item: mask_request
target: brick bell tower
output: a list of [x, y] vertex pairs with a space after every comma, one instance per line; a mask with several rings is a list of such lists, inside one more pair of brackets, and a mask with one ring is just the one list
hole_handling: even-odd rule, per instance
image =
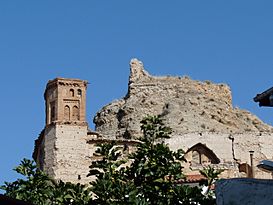
[[86, 121], [86, 97], [87, 81], [76, 79], [57, 78], [53, 80], [50, 80], [47, 84], [44, 95], [46, 112], [46, 125], [39, 137], [35, 142], [35, 147], [33, 157], [39, 167], [53, 178], [76, 183], [83, 183], [87, 180], [86, 176], [88, 173], [86, 166], [90, 165], [90, 160], [85, 157], [89, 155], [89, 151], [86, 143], [87, 139], [88, 125]]
[[46, 125], [55, 124], [70, 124], [87, 125], [85, 117], [86, 113], [86, 95], [87, 81], [75, 79], [57, 78], [48, 82], [45, 92], [44, 96], [46, 105]]

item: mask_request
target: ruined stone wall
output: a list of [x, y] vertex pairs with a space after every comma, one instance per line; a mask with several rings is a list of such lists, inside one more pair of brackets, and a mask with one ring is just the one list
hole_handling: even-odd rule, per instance
[[[68, 182], [87, 184], [95, 179], [94, 175], [87, 177], [90, 169], [89, 167], [93, 161], [102, 159], [100, 155], [95, 154], [98, 143], [110, 143], [113, 141], [89, 130], [87, 126], [57, 124], [53, 124], [47, 127], [42, 132], [36, 142], [35, 148], [33, 156], [38, 166], [50, 176], [57, 180]], [[115, 140], [116, 146], [120, 146], [124, 157], [128, 155], [128, 154], [133, 152], [138, 141], [121, 139], [119, 140]]]
[[[115, 101], [103, 107], [97, 114], [94, 119], [96, 126], [96, 131], [102, 135], [110, 139], [136, 139], [141, 135], [140, 122], [146, 115], [159, 115], [164, 119], [166, 124], [173, 129], [172, 137], [167, 141], [172, 149], [176, 149], [181, 148], [186, 151], [198, 143], [204, 144], [209, 150], [219, 158], [220, 162], [214, 166], [225, 169], [223, 177], [236, 177], [245, 176], [245, 173], [239, 172], [239, 164], [246, 163], [248, 167], [250, 164], [250, 156], [249, 151], [254, 151], [254, 166], [256, 166], [260, 160], [267, 159], [272, 159], [273, 153], [273, 128], [263, 122], [257, 117], [248, 111], [233, 107], [232, 102], [232, 97], [230, 88], [224, 84], [215, 84], [209, 81], [204, 82], [193, 80], [187, 77], [169, 77], [171, 76], [159, 77], [150, 75], [144, 68], [143, 63], [134, 58], [130, 63], [130, 74], [128, 86], [128, 92], [124, 98]], [[186, 172], [192, 172], [202, 169], [203, 165], [193, 166], [185, 163]], [[256, 177], [265, 178], [271, 177], [268, 174], [256, 169]]]
[[149, 75], [144, 69], [143, 64], [134, 58], [131, 62], [131, 73], [129, 80], [128, 92], [124, 98], [113, 102], [101, 109], [94, 118], [94, 122], [96, 126], [96, 131], [109, 138], [136, 138], [141, 134], [140, 127], [140, 122], [146, 115], [159, 115], [165, 119], [166, 124], [172, 128], [175, 134], [179, 134], [195, 132], [205, 132], [234, 133], [257, 132], [272, 132], [273, 128], [264, 123], [250, 112], [233, 107], [230, 87], [224, 84], [215, 84], [208, 81], [203, 82], [192, 80], [187, 77], [157, 77]]
[[54, 126], [51, 126], [46, 129], [45, 128], [44, 136], [39, 136], [43, 138], [42, 141], [41, 145], [39, 147], [40, 150], [44, 149], [45, 150], [41, 153], [39, 153], [45, 156], [39, 156], [39, 158], [44, 159], [41, 161], [45, 164], [42, 165], [43, 169], [48, 175], [53, 177], [54, 178], [56, 177], [55, 173], [56, 165], [56, 148], [55, 144], [56, 138], [56, 130]]
[[[212, 164], [210, 165], [216, 168], [223, 169], [226, 171], [221, 176], [227, 178], [238, 177], [242, 177], [246, 174], [239, 172], [238, 167], [239, 164], [246, 163], [250, 165], [250, 155], [249, 151], [254, 151], [253, 157], [253, 161], [255, 169], [255, 174], [254, 172], [256, 178], [271, 178], [271, 175], [258, 169], [255, 165], [258, 165], [259, 161], [266, 159], [273, 160], [273, 133], [262, 133], [264, 134], [256, 133], [233, 134], [211, 133], [190, 133], [182, 135], [175, 135], [170, 138], [166, 140], [172, 150], [182, 149], [186, 152], [192, 147], [197, 144], [200, 143], [211, 149], [220, 160], [220, 164]], [[190, 160], [185, 165], [185, 172], [190, 173], [198, 173], [201, 168], [202, 170], [202, 165], [198, 166], [189, 166]]]
[[[271, 174], [259, 170], [256, 166], [260, 161], [266, 159], [273, 160], [273, 155], [272, 151], [273, 147], [273, 133], [256, 133], [234, 134], [208, 133], [189, 133], [181, 135], [174, 135], [169, 139], [166, 140], [172, 150], [182, 149], [186, 152], [199, 143], [204, 145], [215, 153], [215, 154], [220, 160], [220, 162], [216, 164], [209, 164], [215, 168], [224, 170], [221, 177], [225, 178], [242, 177], [246, 177], [245, 173], [239, 171], [239, 164], [246, 163], [250, 165], [250, 156], [249, 151], [254, 151], [254, 157], [255, 177], [266, 179], [271, 178]], [[108, 139], [104, 138], [97, 138], [97, 136], [86, 135], [86, 129], [78, 126], [71, 127], [71, 126], [58, 125], [55, 129], [50, 129], [47, 135], [47, 140], [45, 140], [45, 162], [44, 167], [47, 172], [56, 179], [61, 179], [65, 181], [88, 183], [94, 179], [91, 177], [85, 177], [88, 173], [91, 161], [101, 158], [95, 155], [96, 143], [109, 143]], [[191, 159], [187, 159], [188, 161], [183, 164], [185, 174], [198, 174], [200, 169], [204, 169], [208, 164], [192, 165], [191, 163]], [[116, 142], [118, 146], [128, 145], [129, 152], [133, 152], [137, 143], [131, 140], [120, 140]], [[56, 143], [52, 144], [54, 141], [50, 136], [54, 137], [56, 132], [58, 139], [55, 139]], [[80, 174], [80, 180], [77, 178]]]
[[87, 142], [87, 126], [60, 125], [56, 125], [54, 126], [50, 126], [46, 129], [44, 141], [45, 153], [44, 162], [44, 169], [48, 174], [56, 179], [61, 179], [64, 181], [68, 181], [76, 183], [80, 182], [83, 183], [90, 181], [86, 176], [88, 174], [89, 168], [87, 168], [91, 165], [91, 161], [89, 157], [93, 151], [89, 149]]
[[[93, 178], [87, 178], [91, 161], [98, 159], [94, 154], [96, 149], [96, 143], [109, 142], [114, 139], [119, 145], [128, 145], [130, 153], [136, 144], [135, 139], [142, 135], [140, 128], [140, 122], [146, 115], [159, 115], [164, 119], [166, 124], [172, 128], [173, 132], [170, 139], [166, 141], [173, 150], [182, 149], [187, 152], [186, 155], [188, 162], [184, 164], [186, 174], [199, 172], [204, 166], [211, 165], [217, 168], [224, 169], [223, 177], [239, 177], [246, 176], [245, 173], [239, 172], [239, 165], [245, 163], [249, 165], [250, 161], [249, 151], [254, 151], [254, 167], [260, 160], [273, 159], [273, 128], [263, 122], [250, 112], [233, 107], [230, 87], [224, 84], [214, 84], [208, 81], [203, 82], [192, 80], [187, 77], [158, 77], [152, 76], [145, 71], [143, 65], [140, 61], [133, 59], [130, 64], [131, 70], [129, 79], [128, 92], [124, 98], [115, 101], [105, 106], [96, 114], [94, 121], [96, 128], [96, 132], [89, 132], [86, 121], [70, 121], [62, 120], [46, 126], [45, 131], [36, 142], [34, 157], [39, 165], [53, 178], [76, 183], [87, 183]], [[208, 154], [200, 156], [204, 158], [205, 163], [193, 163], [195, 155], [189, 151], [198, 145]], [[255, 177], [260, 178], [270, 178], [270, 175], [255, 168]], [[60, 94], [58, 100], [66, 100], [65, 95]], [[85, 105], [85, 96], [81, 102]], [[69, 84], [65, 89], [71, 89]], [[60, 80], [65, 81], [65, 79], [56, 79]]]

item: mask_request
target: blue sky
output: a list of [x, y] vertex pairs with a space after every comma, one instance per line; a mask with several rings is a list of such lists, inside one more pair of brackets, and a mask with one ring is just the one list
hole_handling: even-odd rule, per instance
[[233, 105], [251, 111], [267, 123], [272, 124], [273, 108], [260, 108], [251, 99], [258, 93], [273, 86], [273, 0], [254, 1], [250, 0], [207, 0], [174, 0], [170, 1], [156, 0], [118, 0], [114, 1], [92, 0], [73, 1], [69, 0], [49, 0], [45, 1], [29, 0], [1, 0], [0, 5], [0, 64], [1, 78], [0, 85], [1, 89], [0, 124], [1, 132], [0, 155], [0, 183], [13, 180], [17, 177], [12, 170], [24, 157], [31, 158], [35, 139], [43, 128], [45, 119], [43, 94], [47, 81], [56, 77], [64, 77], [85, 79], [89, 81], [87, 100], [87, 117], [89, 124], [93, 127], [92, 120], [96, 112], [106, 104], [125, 95], [127, 90], [130, 59], [135, 57], [142, 60], [148, 72], [154, 75], [171, 75], [180, 76], [187, 75], [194, 79], [228, 83], [233, 90]]

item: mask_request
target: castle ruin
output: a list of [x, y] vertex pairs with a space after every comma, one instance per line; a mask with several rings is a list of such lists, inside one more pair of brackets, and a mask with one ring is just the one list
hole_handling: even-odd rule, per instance
[[[192, 80], [187, 77], [156, 77], [147, 73], [142, 63], [136, 59], [132, 59], [130, 63], [130, 73], [128, 91], [124, 98], [113, 102], [105, 106], [95, 115], [94, 122], [96, 127], [94, 132], [89, 128], [85, 118], [86, 112], [86, 97], [87, 81], [76, 79], [57, 78], [48, 82], [44, 95], [46, 108], [46, 126], [36, 141], [33, 156], [39, 167], [55, 179], [77, 183], [88, 183], [91, 179], [87, 177], [92, 160], [97, 159], [94, 154], [97, 143], [114, 141], [132, 150], [141, 134], [140, 125], [140, 120], [147, 115], [159, 115], [165, 120], [166, 124], [172, 128], [173, 132], [171, 138], [166, 140], [173, 151], [182, 148], [186, 153], [187, 163], [183, 164], [185, 168], [184, 172], [189, 175], [196, 175], [203, 167], [208, 165], [225, 170], [221, 175], [226, 178], [237, 177], [249, 177], [255, 174], [255, 178], [271, 178], [270, 174], [263, 172], [256, 168], [259, 161], [266, 159], [273, 160], [273, 127], [264, 123], [250, 112], [233, 107], [230, 87], [224, 84], [215, 84], [208, 81], [204, 82]], [[250, 173], [250, 155], [249, 151], [253, 151], [254, 173]]]

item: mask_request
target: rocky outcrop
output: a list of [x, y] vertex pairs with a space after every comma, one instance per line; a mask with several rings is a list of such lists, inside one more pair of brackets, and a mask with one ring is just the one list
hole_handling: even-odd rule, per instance
[[243, 133], [248, 132], [272, 132], [273, 128], [262, 121], [248, 111], [232, 107], [232, 98], [230, 88], [224, 84], [215, 84], [208, 81], [203, 82], [192, 80], [187, 77], [157, 77], [149, 75], [145, 70], [142, 63], [136, 59], [132, 59], [130, 63], [131, 70], [130, 72], [128, 92], [124, 98], [111, 103], [102, 108], [95, 116], [94, 121], [96, 127], [96, 131], [109, 138], [137, 138], [141, 133], [139, 121], [148, 115], [159, 115], [163, 117], [168, 125], [173, 129], [174, 134], [179, 134], [195, 132]]

